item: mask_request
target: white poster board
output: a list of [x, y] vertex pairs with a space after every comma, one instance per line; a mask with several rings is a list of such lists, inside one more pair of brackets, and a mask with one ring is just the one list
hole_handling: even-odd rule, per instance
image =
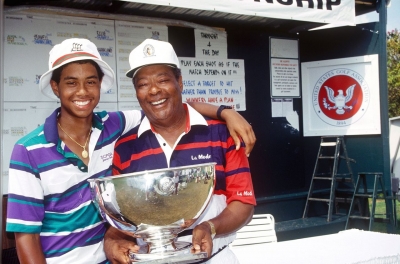
[[[53, 46], [68, 38], [86, 38], [95, 43], [103, 59], [109, 64], [111, 68], [116, 69], [115, 56], [115, 42], [114, 21], [110, 20], [96, 19], [89, 19], [61, 16], [56, 18], [41, 16], [13, 15], [5, 15], [5, 31], [4, 52], [7, 65], [4, 70], [4, 101], [52, 101], [52, 99], [48, 98], [39, 92], [38, 85], [40, 76], [48, 70], [48, 63], [49, 53]], [[117, 102], [117, 96], [116, 83], [113, 88], [101, 95], [101, 102]]]
[[229, 105], [238, 111], [242, 111], [246, 110], [245, 91], [245, 76], [244, 61], [237, 59], [216, 60], [210, 59], [205, 59], [189, 58], [179, 57], [180, 61], [184, 88], [182, 94], [183, 102], [204, 102], [216, 105]]
[[8, 186], [8, 171], [11, 153], [14, 145], [20, 138], [26, 135], [42, 124], [43, 124], [45, 120], [60, 104], [54, 101], [52, 102], [4, 102], [4, 107], [3, 134], [2, 151], [3, 161], [2, 168], [5, 170], [1, 172], [3, 177], [3, 194], [9, 193], [7, 190]]
[[289, 113], [293, 112], [293, 99], [277, 98], [272, 98], [271, 101], [271, 117], [286, 117]]
[[[4, 101], [54, 101], [40, 93], [38, 87], [39, 80], [41, 75], [48, 70], [48, 62], [49, 52], [56, 42], [54, 39], [55, 30], [50, 27], [54, 24], [54, 19], [43, 17], [29, 17], [25, 15], [4, 15], [4, 32], [5, 36], [4, 43], [4, 59], [7, 63], [4, 69]], [[33, 67], [26, 67], [29, 65], [36, 65]]]
[[392, 174], [392, 177], [400, 178], [400, 148], [400, 118], [398, 115], [397, 117], [391, 118], [389, 120], [389, 137], [390, 159], [390, 170]]
[[271, 95], [272, 98], [289, 98], [300, 97], [300, 82], [299, 63], [298, 40], [293, 39], [271, 38], [270, 39], [270, 71], [271, 81], [270, 85]]
[[297, 59], [299, 58], [298, 45], [298, 40], [292, 39], [275, 38], [271, 37], [270, 40], [270, 56], [273, 57], [278, 58]]
[[194, 32], [195, 34], [196, 58], [219, 59], [228, 59], [227, 48], [227, 35], [225, 31], [213, 31], [201, 29], [195, 29]]
[[378, 55], [364, 56], [330, 60], [302, 63], [303, 118], [304, 136], [347, 135], [381, 134], [379, 90], [379, 80]]
[[129, 56], [130, 52], [147, 38], [151, 38], [164, 41], [168, 41], [168, 29], [166, 25], [148, 25], [139, 23], [124, 21], [115, 21], [117, 54], [117, 68], [116, 75], [118, 86], [118, 102], [137, 102], [136, 93], [131, 78], [126, 77], [125, 74], [130, 68], [129, 63]]

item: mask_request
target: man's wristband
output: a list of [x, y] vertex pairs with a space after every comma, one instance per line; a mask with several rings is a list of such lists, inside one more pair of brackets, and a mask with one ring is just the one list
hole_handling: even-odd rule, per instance
[[223, 105], [219, 106], [219, 107], [217, 111], [217, 117], [219, 120], [223, 120], [221, 116], [222, 111], [225, 109], [232, 109], [232, 107], [230, 106]]

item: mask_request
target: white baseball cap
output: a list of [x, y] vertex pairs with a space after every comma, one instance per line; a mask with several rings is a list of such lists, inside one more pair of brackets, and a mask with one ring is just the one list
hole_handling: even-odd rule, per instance
[[92, 60], [96, 62], [104, 73], [101, 85], [101, 92], [104, 93], [108, 91], [114, 84], [115, 75], [114, 72], [108, 64], [104, 61], [102, 59], [94, 43], [86, 39], [73, 38], [65, 40], [61, 43], [54, 46], [49, 53], [49, 70], [41, 76], [39, 83], [39, 88], [42, 93], [52, 99], [58, 100], [52, 89], [50, 83], [53, 71], [58, 68], [68, 63], [83, 60]]
[[180, 68], [179, 60], [171, 44], [167, 42], [158, 40], [151, 39], [147, 39], [144, 41], [134, 49], [130, 52], [129, 58], [130, 70], [126, 73], [126, 77], [133, 78], [137, 72], [141, 67], [156, 64], [163, 64], [168, 65], [175, 68]]

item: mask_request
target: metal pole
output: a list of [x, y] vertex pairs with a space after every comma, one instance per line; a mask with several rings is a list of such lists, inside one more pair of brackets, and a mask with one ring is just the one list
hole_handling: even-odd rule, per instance
[[[4, 117], [3, 119], [4, 110], [3, 112], [4, 106], [3, 102], [4, 94], [4, 38], [4, 19], [3, 14], [4, 4], [4, 0], [1, 0], [0, 7], [0, 34], [1, 38], [0, 53], [0, 195], [1, 199], [0, 208], [0, 212], [3, 212], [3, 208], [2, 204], [3, 198], [3, 173], [4, 169], [2, 165], [3, 165], [3, 154], [2, 156], [3, 150], [3, 123]], [[0, 260], [2, 259], [3, 239], [0, 240], [1, 251], [0, 249]], [[0, 227], [4, 226], [3, 225], [3, 220], [0, 216]], [[3, 238], [3, 232], [1, 227], [0, 232], [1, 239]]]
[[[388, 0], [379, 0], [377, 3], [377, 10], [379, 14], [379, 40], [378, 38], [379, 46], [379, 76], [381, 115], [382, 132], [383, 158], [383, 175], [385, 188], [391, 195], [391, 174], [390, 167], [389, 134], [388, 98], [387, 71], [387, 4]], [[390, 199], [386, 199], [386, 214], [392, 218], [393, 212], [393, 201]], [[394, 233], [395, 231], [393, 225], [388, 225], [388, 233]]]

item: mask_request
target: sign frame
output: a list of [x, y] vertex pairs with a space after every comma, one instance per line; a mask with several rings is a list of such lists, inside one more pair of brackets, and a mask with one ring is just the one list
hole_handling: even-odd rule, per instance
[[[303, 124], [304, 136], [329, 136], [352, 135], [368, 135], [381, 133], [381, 116], [380, 109], [379, 76], [378, 54], [363, 56], [301, 63], [302, 79], [303, 113]], [[346, 80], [350, 80], [349, 84]]]
[[301, 98], [300, 74], [301, 75], [300, 69], [299, 46], [299, 39], [289, 38], [269, 37], [270, 54], [269, 58], [270, 62], [270, 92], [271, 98]]

